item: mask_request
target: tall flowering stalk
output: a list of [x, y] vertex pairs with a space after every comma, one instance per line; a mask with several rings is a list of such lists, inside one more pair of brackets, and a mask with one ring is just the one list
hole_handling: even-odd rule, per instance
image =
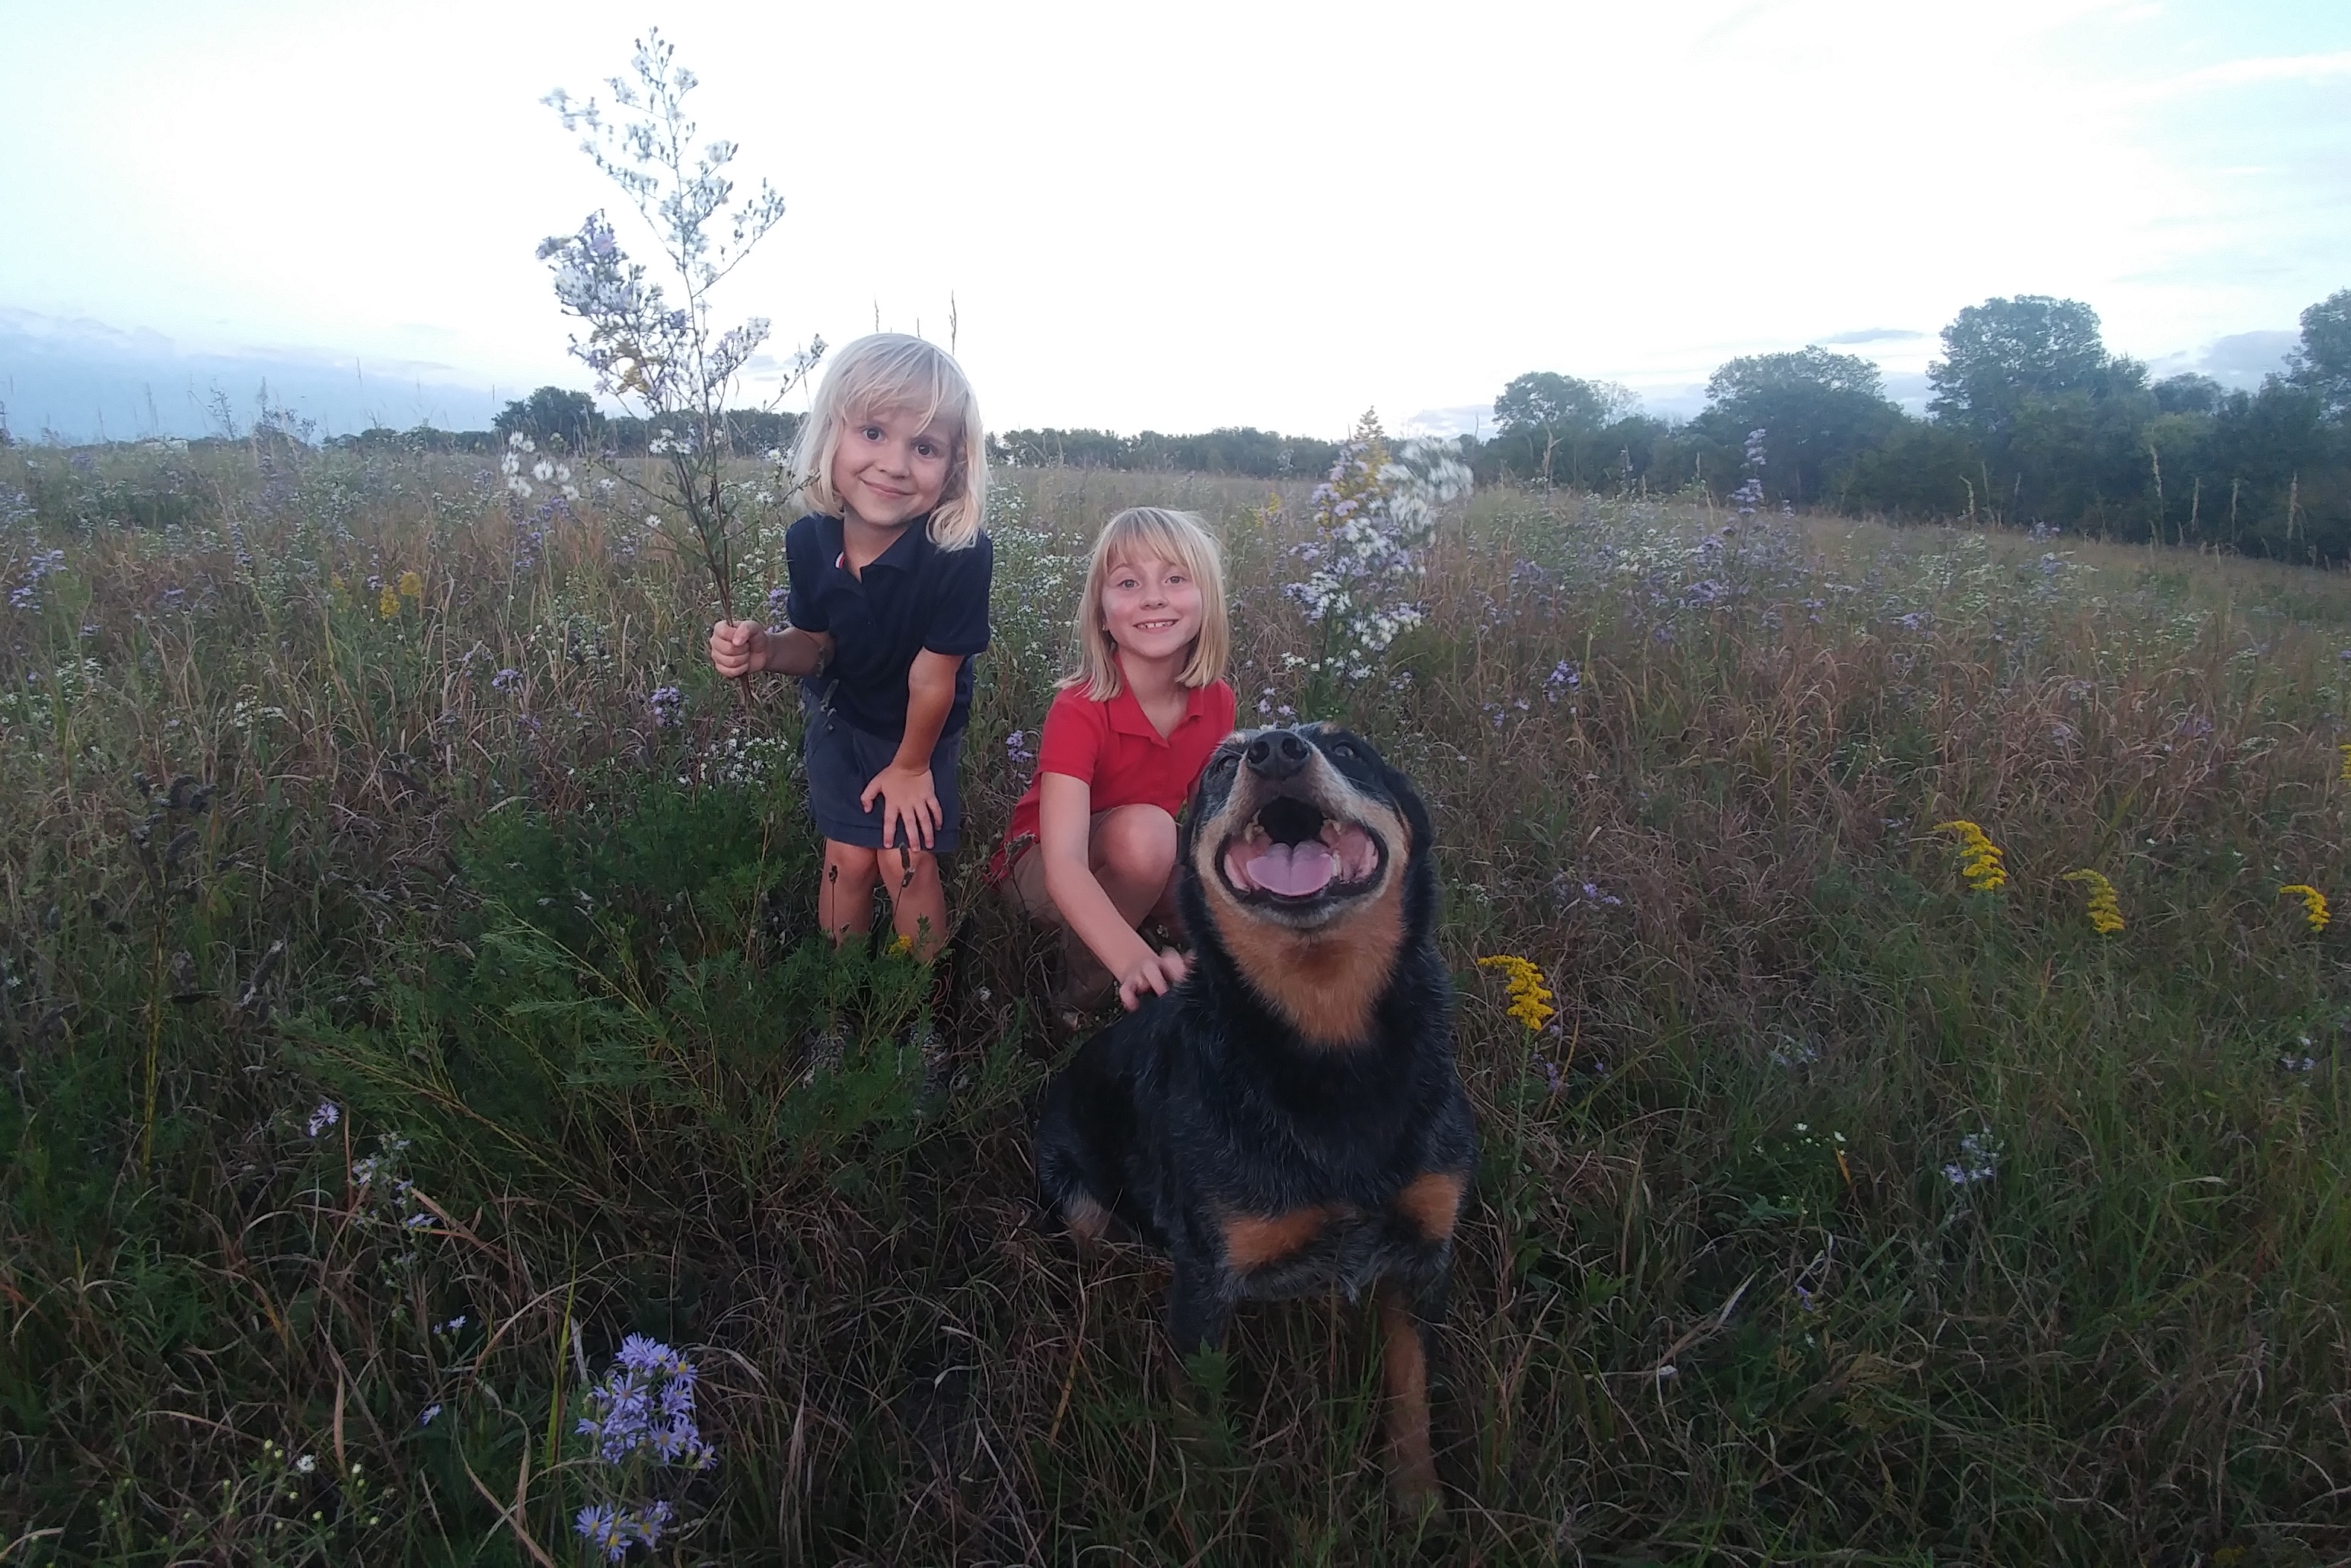
[[1955, 820], [1936, 824], [1938, 831], [1953, 832], [1959, 838], [1962, 859], [1961, 874], [1974, 891], [1989, 893], [2003, 890], [2008, 881], [2003, 863], [2003, 852], [1977, 823], [1969, 820]]
[[[767, 493], [726, 476], [732, 446], [725, 409], [737, 393], [745, 369], [770, 335], [770, 320], [758, 316], [720, 330], [714, 319], [712, 292], [783, 217], [784, 200], [766, 181], [739, 203], [725, 170], [738, 151], [732, 141], [711, 141], [694, 151], [697, 127], [684, 113], [684, 99], [698, 83], [655, 29], [636, 44], [631, 76], [607, 78], [615, 104], [630, 117], [610, 121], [593, 98], [580, 104], [559, 88], [544, 99], [569, 131], [584, 131], [581, 150], [624, 193], [653, 233], [677, 296], [625, 253], [603, 212], [590, 214], [575, 234], [547, 238], [537, 254], [550, 267], [557, 301], [587, 329], [571, 340], [571, 352], [596, 373], [597, 392], [643, 415], [654, 434], [648, 449], [658, 476], [651, 486], [621, 475], [648, 500], [686, 518], [715, 583], [723, 617], [734, 619], [735, 536], [741, 508]], [[825, 346], [820, 339], [788, 358], [771, 407], [813, 366]]]
[[1741, 519], [1752, 519], [1763, 500], [1762, 470], [1766, 464], [1766, 430], [1759, 428], [1748, 432], [1744, 446], [1745, 471], [1742, 483], [1732, 495], [1731, 500]]
[[2314, 932], [2323, 931], [2330, 922], [2331, 916], [2326, 898], [2321, 891], [2310, 884], [2283, 884], [2279, 890], [2280, 894], [2295, 896], [2302, 901], [2307, 927]]
[[1366, 413], [1343, 444], [1325, 481], [1312, 493], [1311, 536], [1296, 552], [1308, 570], [1302, 579], [1285, 584], [1282, 591], [1300, 606], [1315, 637], [1312, 655], [1290, 655], [1290, 665], [1307, 672], [1309, 709], [1326, 704], [1340, 684], [1367, 680], [1394, 640], [1425, 618], [1418, 599], [1425, 548], [1433, 537], [1440, 507], [1469, 493], [1472, 476], [1446, 443], [1417, 440], [1392, 452], [1374, 413]]
[[1531, 962], [1514, 955], [1503, 954], [1479, 957], [1479, 967], [1498, 969], [1503, 972], [1510, 1001], [1509, 1013], [1531, 1033], [1539, 1033], [1556, 1013], [1554, 994], [1546, 987], [1541, 970]]
[[[1500, 970], [1504, 977], [1509, 998], [1508, 1013], [1526, 1029], [1531, 1045], [1556, 1016], [1555, 995], [1545, 984], [1542, 971], [1531, 962], [1510, 953], [1482, 956], [1477, 960], [1479, 967]], [[1552, 1096], [1562, 1092], [1563, 1078], [1560, 1066], [1548, 1060], [1538, 1060]]]
[[2125, 930], [2126, 923], [2120, 909], [2117, 891], [2108, 878], [2095, 870], [2085, 868], [2065, 873], [2063, 880], [2083, 884], [2087, 889], [2088, 900], [2085, 912], [2092, 927], [2100, 935], [2110, 935]]

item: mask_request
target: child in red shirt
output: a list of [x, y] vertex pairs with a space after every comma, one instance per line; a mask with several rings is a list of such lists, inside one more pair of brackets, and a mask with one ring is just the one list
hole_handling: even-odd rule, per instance
[[1184, 977], [1187, 960], [1174, 948], [1154, 951], [1137, 928], [1155, 914], [1173, 930], [1176, 818], [1215, 748], [1234, 728], [1236, 696], [1222, 676], [1231, 646], [1219, 550], [1196, 515], [1155, 507], [1134, 507], [1113, 516], [1095, 541], [1073, 628], [1080, 669], [1065, 680], [1043, 723], [1036, 775], [1017, 806], [991, 873], [1029, 917], [1061, 927], [1071, 971], [1061, 1000], [1081, 1008], [1100, 1002], [1114, 984], [1122, 1006], [1134, 1010], [1145, 991], [1163, 994]]

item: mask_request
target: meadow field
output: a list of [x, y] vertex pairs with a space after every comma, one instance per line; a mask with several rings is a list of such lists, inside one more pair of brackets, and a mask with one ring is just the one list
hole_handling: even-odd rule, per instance
[[[795, 773], [798, 708], [780, 681], [738, 695], [707, 670], [708, 577], [628, 507], [515, 496], [480, 458], [252, 442], [0, 455], [0, 1564], [579, 1563], [582, 1510], [668, 1507], [656, 1562], [684, 1563], [2328, 1563], [2351, 1554], [2351, 970], [2316, 898], [2351, 898], [2351, 578], [2226, 558], [2027, 536], [1725, 512], [1704, 500], [1488, 489], [1445, 518], [1427, 560], [1426, 621], [1311, 714], [1358, 726], [1420, 784], [1437, 818], [1462, 1064], [1484, 1138], [1436, 1396], [1448, 1512], [1424, 1524], [1387, 1508], [1371, 1313], [1340, 1300], [1243, 1311], [1230, 1351], [1180, 1385], [1156, 1323], [1164, 1270], [1131, 1248], [1083, 1255], [1034, 1217], [1027, 1137], [1038, 1090], [1071, 1040], [1041, 1009], [1043, 956], [981, 889], [982, 850], [949, 868], [961, 936], [942, 973], [813, 941], [814, 841]], [[988, 843], [1025, 781], [1089, 534], [1119, 504], [1198, 508], [1228, 544], [1243, 719], [1299, 706], [1297, 558], [1308, 486], [1051, 468], [998, 476], [996, 625], [963, 758], [973, 841]], [[688, 1357], [706, 1466], [608, 1461], [578, 1427], [632, 1333]], [[1538, 965], [1560, 1011], [1530, 1031], [1483, 956]], [[744, 592], [781, 583], [780, 511], [747, 538]]]

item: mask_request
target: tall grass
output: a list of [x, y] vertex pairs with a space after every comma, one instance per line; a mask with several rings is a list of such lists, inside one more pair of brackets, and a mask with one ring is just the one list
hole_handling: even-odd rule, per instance
[[[747, 722], [707, 672], [696, 570], [620, 515], [517, 512], [466, 459], [328, 456], [262, 443], [213, 453], [0, 451], [0, 567], [18, 587], [38, 551], [67, 552], [0, 621], [0, 1563], [569, 1562], [592, 1460], [571, 1429], [584, 1383], [632, 1331], [690, 1347], [720, 1465], [689, 1490], [686, 1561], [837, 1562], [2314, 1562], [2351, 1551], [2344, 926], [2311, 931], [2285, 883], [2347, 892], [2342, 822], [2351, 583], [2336, 576], [2054, 540], [1790, 519], [1733, 527], [1702, 507], [1494, 493], [1439, 538], [1424, 624], [1345, 710], [1430, 796], [1464, 1009], [1458, 1047], [1485, 1139], [1437, 1405], [1450, 1518], [1426, 1533], [1385, 1511], [1371, 1325], [1343, 1300], [1245, 1312], [1229, 1355], [1180, 1395], [1155, 1321], [1164, 1271], [1136, 1250], [1083, 1256], [1034, 1220], [1026, 1142], [1034, 1093], [1065, 1044], [1038, 1020], [1032, 953], [960, 857], [950, 898], [972, 920], [948, 976], [811, 945], [814, 842], [794, 781], [795, 706], [775, 689]], [[1288, 704], [1290, 532], [1304, 490], [1165, 475], [1019, 474], [998, 507], [998, 643], [982, 661], [965, 795], [983, 843], [1026, 780], [1006, 739], [1043, 715], [1084, 539], [1111, 508], [1143, 499], [1206, 510], [1230, 546], [1243, 717]], [[1476, 957], [1506, 951], [1543, 967], [1562, 1012], [1531, 1036]], [[2007, 888], [1970, 893], [1944, 820], [1976, 821], [2006, 852]], [[2099, 936], [2067, 872], [2110, 877], [2127, 925]], [[755, 535], [746, 555], [780, 581], [778, 539]], [[673, 727], [646, 700], [666, 684], [689, 696]]]

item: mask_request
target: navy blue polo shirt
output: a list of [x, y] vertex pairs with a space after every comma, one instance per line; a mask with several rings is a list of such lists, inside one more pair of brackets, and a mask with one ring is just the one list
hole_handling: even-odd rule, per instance
[[973, 690], [972, 656], [985, 650], [990, 638], [987, 615], [992, 573], [992, 542], [984, 532], [964, 550], [941, 550], [930, 538], [928, 517], [909, 522], [885, 551], [865, 567], [862, 577], [850, 571], [843, 557], [843, 523], [841, 517], [811, 513], [792, 524], [786, 537], [789, 621], [803, 631], [830, 632], [835, 643], [831, 661], [820, 675], [803, 678], [803, 690], [831, 704], [837, 716], [855, 728], [891, 741], [903, 737], [908, 703], [908, 671], [918, 651], [960, 655], [954, 701], [942, 734], [954, 736], [966, 723]]

